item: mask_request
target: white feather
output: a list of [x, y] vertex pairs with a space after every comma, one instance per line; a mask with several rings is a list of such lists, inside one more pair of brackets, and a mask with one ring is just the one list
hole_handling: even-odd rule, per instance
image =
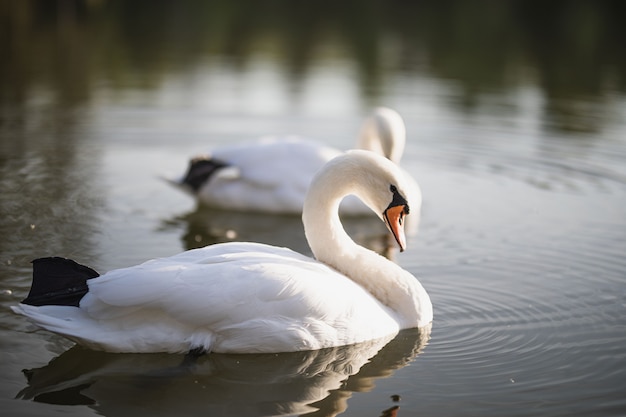
[[[301, 213], [307, 189], [311, 180], [317, 171], [326, 163], [344, 152], [319, 143], [296, 137], [263, 137], [257, 140], [211, 150], [211, 157], [229, 164], [229, 167], [218, 169], [195, 193], [198, 201], [209, 207], [242, 211], [257, 211], [277, 213]], [[374, 151], [398, 163], [404, 149], [406, 132], [403, 120], [396, 111], [386, 108], [376, 108], [364, 123], [357, 144], [361, 148]], [[354, 197], [348, 197], [341, 205], [342, 214], [357, 215], [369, 214], [369, 209]], [[419, 212], [421, 205], [421, 192], [417, 184], [413, 179], [414, 189], [412, 194], [411, 209]], [[182, 179], [168, 182], [180, 186]]]
[[362, 196], [379, 213], [386, 209], [392, 198], [390, 183], [405, 193], [406, 181], [393, 163], [368, 151], [353, 151], [333, 160], [313, 181], [303, 216], [307, 238], [319, 262], [287, 249], [254, 243], [226, 243], [188, 251], [168, 258], [156, 259], [137, 266], [112, 271], [87, 281], [90, 291], [81, 299], [79, 307], [18, 305], [13, 310], [26, 316], [38, 325], [92, 348], [118, 352], [184, 352], [198, 347], [209, 351], [238, 353], [299, 351], [346, 345], [389, 336], [404, 328], [426, 326], [432, 319], [432, 307], [428, 296], [415, 277], [392, 262], [354, 243], [340, 226], [336, 207], [345, 194], [353, 191]]

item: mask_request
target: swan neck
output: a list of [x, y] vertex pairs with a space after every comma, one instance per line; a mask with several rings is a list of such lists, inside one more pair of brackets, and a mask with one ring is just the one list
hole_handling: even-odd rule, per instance
[[387, 158], [396, 163], [399, 163], [405, 148], [406, 138], [406, 127], [400, 115], [396, 112], [387, 108], [378, 108], [365, 122], [362, 126], [358, 144], [359, 148], [373, 151]]
[[312, 186], [303, 207], [303, 219], [305, 234], [310, 247], [316, 259], [337, 269], [343, 271], [338, 260], [353, 256], [357, 253], [359, 247], [349, 236], [345, 231], [339, 217], [339, 206], [342, 199], [349, 194], [341, 192], [336, 187], [319, 184], [318, 188]]
[[303, 209], [303, 220], [306, 237], [315, 258], [337, 270], [373, 295], [376, 299], [394, 311], [399, 324], [404, 328], [423, 326], [432, 320], [432, 307], [429, 299], [423, 288], [414, 276], [393, 262], [368, 249], [356, 244], [344, 230], [339, 217], [339, 204], [344, 197], [356, 192], [358, 197], [361, 190], [357, 174], [351, 179], [349, 172], [339, 173], [347, 175], [330, 175], [322, 171], [312, 182]]

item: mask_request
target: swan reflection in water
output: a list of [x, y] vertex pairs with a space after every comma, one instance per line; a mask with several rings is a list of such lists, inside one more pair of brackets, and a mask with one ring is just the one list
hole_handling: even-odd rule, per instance
[[[234, 241], [252, 241], [287, 248], [311, 257], [311, 251], [305, 237], [301, 216], [297, 215], [248, 212], [235, 212], [198, 206], [192, 211], [177, 216], [162, 223], [161, 229], [180, 228], [184, 229], [181, 239], [186, 250], [202, 247], [213, 244]], [[382, 222], [372, 216], [347, 216], [341, 219], [345, 229], [355, 242], [393, 260], [397, 251], [397, 245]], [[419, 219], [414, 218], [419, 214], [410, 213], [413, 218], [412, 228], [406, 231], [408, 236], [416, 235]]]
[[278, 354], [209, 354], [197, 357], [168, 354], [117, 354], [94, 351], [75, 346], [62, 354], [43, 367], [24, 371], [29, 384], [17, 394], [18, 398], [44, 403], [68, 405], [87, 405], [104, 416], [169, 415], [200, 415], [199, 413], [217, 413], [241, 416], [309, 414], [322, 415], [336, 415], [345, 411], [352, 392], [366, 392], [374, 389], [376, 379], [386, 378], [415, 359], [430, 338], [430, 327], [404, 330], [390, 341], [386, 339], [321, 350]]

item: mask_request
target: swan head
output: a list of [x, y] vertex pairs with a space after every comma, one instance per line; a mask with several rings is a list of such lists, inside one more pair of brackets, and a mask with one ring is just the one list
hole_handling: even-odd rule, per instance
[[[372, 151], [358, 150], [352, 150], [331, 160], [319, 171], [312, 181], [304, 206], [303, 215], [307, 236], [325, 222], [322, 218], [328, 218], [330, 214], [322, 207], [327, 207], [336, 213], [340, 202], [345, 196], [352, 194], [361, 199], [386, 225], [398, 244], [401, 251], [406, 250], [406, 240], [404, 228], [405, 218], [410, 213], [408, 190], [410, 189], [405, 176], [396, 164]], [[340, 226], [336, 225], [335, 230]]]
[[346, 153], [346, 158], [353, 158], [358, 177], [353, 182], [354, 192], [368, 207], [374, 211], [385, 224], [394, 237], [401, 251], [406, 250], [406, 239], [404, 227], [405, 218], [410, 212], [408, 200], [408, 187], [404, 175], [396, 164], [372, 152], [366, 151], [353, 150]]

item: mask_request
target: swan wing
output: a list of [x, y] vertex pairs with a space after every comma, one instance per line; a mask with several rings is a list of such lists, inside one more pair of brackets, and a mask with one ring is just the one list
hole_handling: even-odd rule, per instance
[[283, 138], [266, 137], [255, 141], [216, 150], [212, 152], [213, 157], [227, 162], [232, 167], [222, 170], [227, 173], [234, 166], [238, 175], [216, 175], [199, 191], [199, 196], [206, 204], [222, 208], [242, 210], [260, 210], [272, 212], [300, 212], [311, 178], [325, 163], [341, 153], [340, 151], [314, 142], [295, 137]]
[[153, 260], [137, 266], [115, 270], [89, 281], [89, 291], [81, 301], [80, 308], [61, 306], [20, 306], [33, 321], [45, 328], [62, 334], [85, 345], [111, 351], [137, 352], [148, 351], [181, 352], [196, 348], [221, 352], [273, 352], [307, 350], [354, 343], [387, 336], [399, 330], [392, 313], [358, 285], [325, 265], [287, 249], [252, 243], [228, 243], [190, 251], [168, 258]]

